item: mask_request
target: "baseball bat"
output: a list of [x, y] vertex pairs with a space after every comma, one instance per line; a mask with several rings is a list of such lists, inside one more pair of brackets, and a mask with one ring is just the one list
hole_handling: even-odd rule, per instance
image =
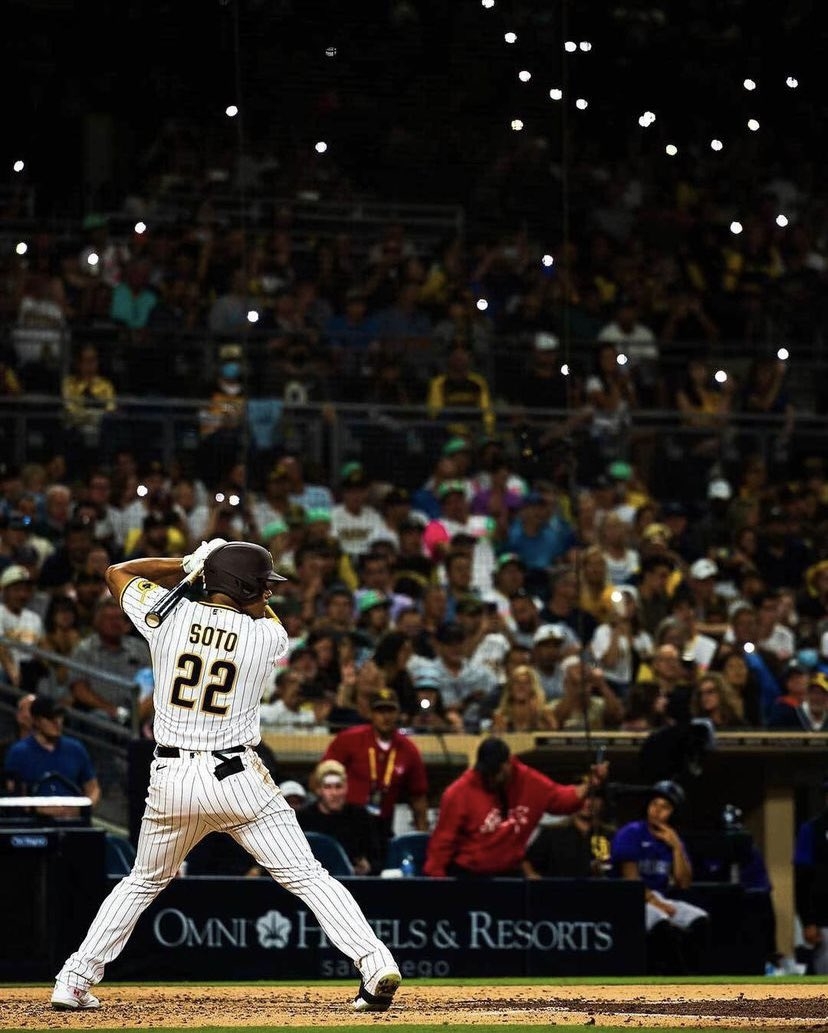
[[169, 615], [190, 588], [202, 574], [202, 570], [196, 570], [186, 576], [163, 596], [157, 606], [145, 615], [145, 623], [151, 628], [157, 628]]

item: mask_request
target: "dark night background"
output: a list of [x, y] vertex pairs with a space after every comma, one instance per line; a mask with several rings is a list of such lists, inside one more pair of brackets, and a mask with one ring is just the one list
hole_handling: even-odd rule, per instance
[[[24, 156], [40, 213], [71, 214], [96, 206], [114, 208], [126, 194], [163, 170], [182, 135], [199, 149], [206, 165], [232, 165], [240, 153], [276, 155], [284, 167], [320, 138], [330, 143], [325, 162], [338, 168], [353, 192], [379, 197], [485, 205], [492, 164], [511, 161], [510, 188], [527, 215], [549, 204], [549, 163], [559, 161], [564, 138], [567, 169], [603, 162], [650, 162], [653, 175], [713, 175], [723, 191], [740, 197], [756, 175], [782, 172], [808, 182], [823, 151], [825, 107], [820, 66], [827, 31], [817, 5], [806, 2], [771, 5], [739, 0], [700, 0], [679, 4], [499, 0], [489, 11], [476, 0], [232, 0], [228, 2], [7, 0], [0, 53], [6, 74], [3, 177], [16, 157]], [[592, 52], [564, 55], [564, 39], [591, 41]], [[549, 101], [548, 88], [562, 84], [567, 75], [569, 104]], [[655, 125], [643, 131], [636, 120], [648, 108], [658, 115]], [[714, 159], [708, 144], [713, 135], [725, 140], [725, 151]], [[226, 119], [224, 107], [239, 102], [244, 121]], [[760, 88], [750, 94], [740, 85], [747, 75], [757, 79]], [[751, 134], [744, 125], [751, 115], [761, 120], [761, 132]], [[589, 98], [588, 112], [574, 110], [574, 96]], [[678, 159], [665, 158], [666, 142], [680, 146]], [[516, 79], [521, 67], [534, 73], [528, 85]], [[519, 33], [515, 46], [503, 43], [507, 29]], [[508, 127], [517, 116], [527, 125], [521, 134]], [[799, 78], [799, 90], [785, 88], [790, 74]]]

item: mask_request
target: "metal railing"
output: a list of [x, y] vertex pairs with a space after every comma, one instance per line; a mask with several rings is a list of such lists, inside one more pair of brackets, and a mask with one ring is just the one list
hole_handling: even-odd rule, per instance
[[[290, 404], [278, 399], [249, 401], [246, 424], [238, 430], [237, 451], [244, 452], [255, 468], [284, 452], [301, 454], [319, 478], [336, 485], [343, 461], [361, 459], [373, 477], [412, 488], [426, 480], [445, 441], [456, 432], [468, 433], [473, 441], [484, 434], [485, 424], [480, 409], [452, 408], [434, 414], [423, 405], [398, 406], [336, 402], [332, 404]], [[574, 431], [564, 443], [581, 468], [581, 480], [595, 474], [594, 466], [620, 457], [646, 463], [647, 457], [674, 462], [693, 456], [694, 445], [712, 438], [720, 443], [719, 463], [737, 468], [747, 453], [760, 453], [770, 462], [787, 463], [796, 455], [824, 453], [828, 444], [828, 429], [822, 416], [810, 413], [798, 414], [791, 437], [783, 435], [784, 418], [770, 414], [761, 418], [734, 413], [722, 429], [687, 426], [675, 410], [635, 410], [611, 442], [594, 437], [589, 420]], [[207, 399], [126, 396], [119, 398], [117, 411], [105, 416], [88, 460], [103, 465], [120, 449], [130, 448], [139, 459], [190, 460], [209, 481], [222, 474], [216, 440], [201, 435], [198, 412], [209, 404]], [[67, 447], [67, 424], [61, 402], [53, 396], [39, 395], [0, 400], [0, 453], [15, 462], [40, 461]], [[492, 412], [494, 426], [519, 470], [530, 476], [550, 476], [542, 470], [555, 459], [549, 452], [527, 452], [527, 439], [562, 426], [573, 413], [560, 409], [525, 409], [495, 403]]]
[[[309, 253], [320, 239], [348, 234], [354, 256], [363, 260], [372, 245], [379, 243], [386, 228], [391, 224], [403, 224], [406, 237], [421, 258], [430, 255], [441, 240], [453, 235], [462, 235], [465, 227], [465, 210], [459, 205], [372, 200], [366, 197], [354, 197], [347, 200], [329, 200], [306, 193], [293, 197], [273, 196], [262, 190], [239, 191], [227, 188], [209, 188], [209, 195], [197, 191], [192, 184], [180, 185], [171, 184], [148, 200], [142, 219], [153, 229], [179, 224], [192, 218], [202, 205], [209, 204], [212, 219], [219, 228], [244, 227], [251, 236], [261, 236], [276, 229], [287, 217], [295, 253]], [[26, 194], [14, 208], [8, 205], [8, 216], [0, 230], [0, 242], [8, 247], [46, 230], [60, 241], [80, 240], [83, 236], [80, 219], [35, 218], [33, 196]], [[112, 239], [127, 241], [132, 236], [137, 217], [122, 210], [100, 213], [106, 218]]]
[[[48, 666], [57, 665], [68, 668], [85, 677], [130, 690], [133, 702], [128, 726], [92, 712], [83, 712], [71, 707], [66, 710], [65, 731], [83, 742], [89, 751], [101, 789], [101, 799], [95, 811], [96, 818], [118, 827], [126, 827], [128, 823], [128, 801], [126, 792], [128, 777], [128, 743], [139, 734], [138, 705], [140, 690], [137, 682], [87, 665], [45, 649], [0, 636], [0, 646], [24, 652]], [[17, 703], [23, 693], [8, 684], [0, 682], [0, 715], [8, 729], [15, 729], [14, 717]]]

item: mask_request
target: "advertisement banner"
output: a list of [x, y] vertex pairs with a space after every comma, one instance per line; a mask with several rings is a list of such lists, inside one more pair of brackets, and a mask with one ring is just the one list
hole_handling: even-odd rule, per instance
[[[496, 882], [419, 879], [391, 880], [365, 878], [345, 880], [378, 936], [390, 947], [406, 978], [553, 975], [620, 975], [641, 973], [644, 963], [643, 893], [640, 884], [581, 880], [500, 880]], [[353, 978], [355, 972], [349, 960], [328, 942], [312, 912], [297, 898], [267, 879], [188, 878], [174, 880], [144, 914], [122, 956], [108, 967], [107, 977], [112, 980], [307, 979]]]

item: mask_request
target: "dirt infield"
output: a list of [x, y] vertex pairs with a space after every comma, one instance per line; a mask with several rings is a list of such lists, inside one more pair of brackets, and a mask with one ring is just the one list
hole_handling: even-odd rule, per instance
[[545, 1025], [588, 1024], [597, 1027], [620, 1024], [633, 1029], [680, 1025], [828, 1031], [828, 985], [786, 985], [770, 983], [757, 985], [600, 986], [402, 986], [389, 1013], [358, 1016], [349, 1009], [350, 987], [329, 986], [287, 987], [237, 986], [212, 988], [190, 987], [103, 986], [98, 990], [102, 1005], [100, 1011], [69, 1014], [52, 1010], [48, 1005], [49, 990], [42, 988], [4, 988], [0, 1005], [0, 1028], [39, 1029], [45, 1028], [254, 1026], [327, 1026], [381, 1022], [437, 1024], [519, 1023]]

